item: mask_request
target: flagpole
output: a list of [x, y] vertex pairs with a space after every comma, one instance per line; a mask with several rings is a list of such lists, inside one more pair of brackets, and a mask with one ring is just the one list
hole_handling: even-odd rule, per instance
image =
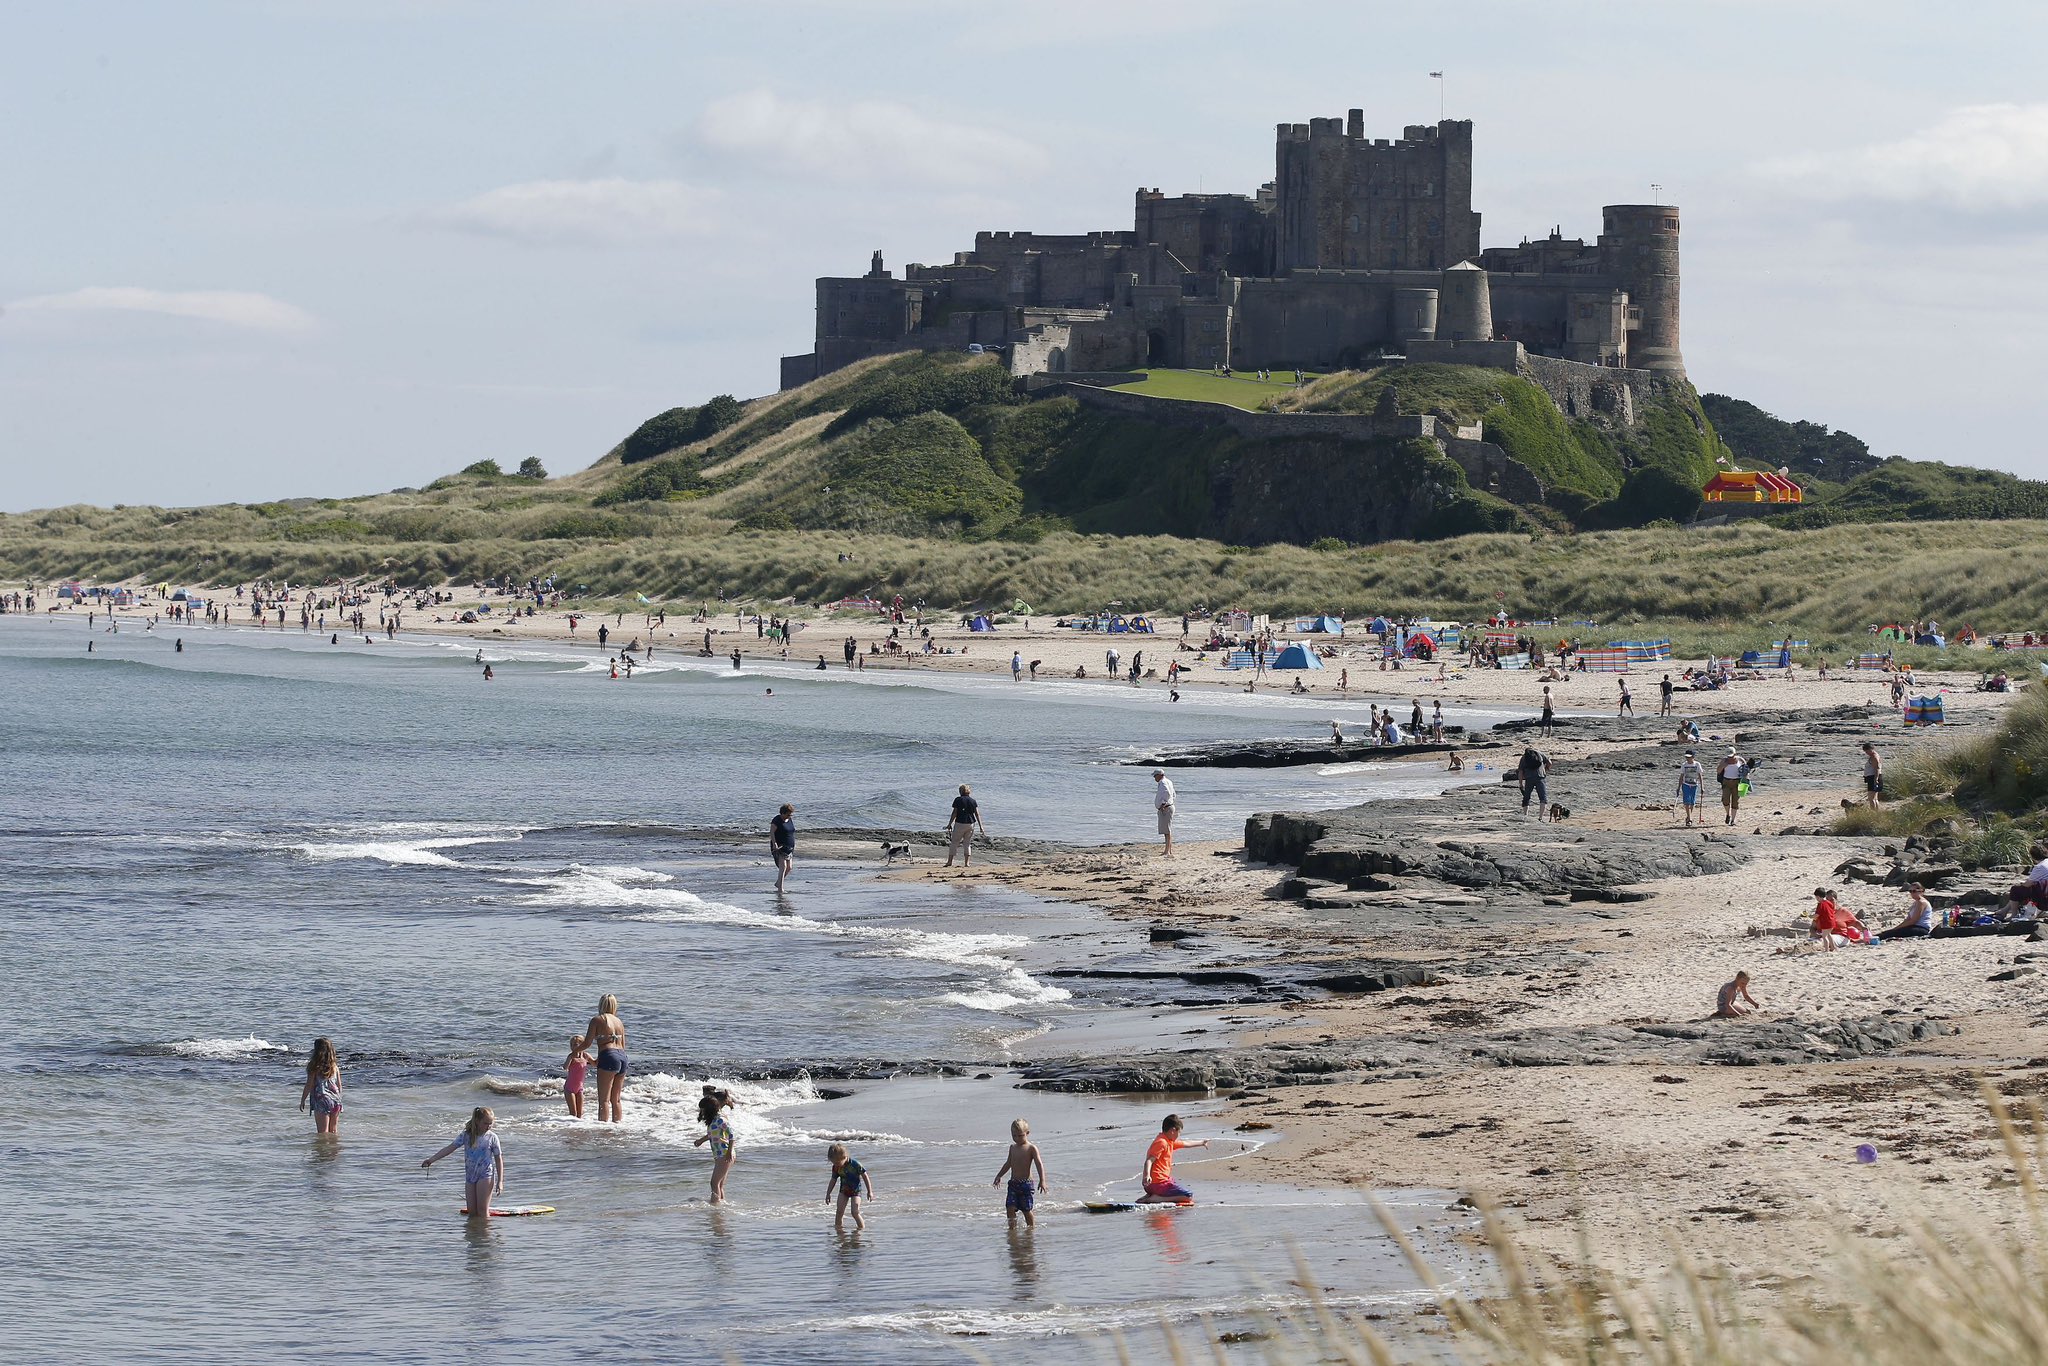
[[1439, 122], [1441, 123], [1445, 116], [1446, 102], [1444, 73], [1441, 69], [1429, 73], [1430, 77], [1438, 81], [1439, 85]]

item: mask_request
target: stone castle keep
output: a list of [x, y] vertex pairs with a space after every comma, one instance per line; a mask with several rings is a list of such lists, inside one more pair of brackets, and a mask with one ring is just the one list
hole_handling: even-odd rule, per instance
[[877, 251], [866, 276], [818, 279], [815, 350], [782, 359], [781, 386], [791, 388], [865, 357], [904, 350], [985, 348], [1004, 352], [1015, 375], [1118, 370], [1147, 366], [1328, 369], [1361, 365], [1381, 355], [1512, 368], [1520, 355], [1546, 356], [1588, 365], [1683, 374], [1679, 335], [1679, 210], [1665, 205], [1607, 205], [1596, 243], [1552, 235], [1514, 247], [1480, 247], [1480, 216], [1471, 206], [1473, 126], [1469, 120], [1406, 127], [1400, 140], [1365, 138], [1362, 112], [1278, 126], [1275, 179], [1253, 195], [1136, 193], [1133, 228], [1069, 236], [984, 231], [948, 265], [910, 265], [895, 279]]

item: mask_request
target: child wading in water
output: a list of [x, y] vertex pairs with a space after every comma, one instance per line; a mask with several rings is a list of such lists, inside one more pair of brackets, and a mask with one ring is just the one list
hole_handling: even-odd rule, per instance
[[300, 1110], [312, 1109], [316, 1134], [333, 1134], [337, 1132], [339, 1117], [342, 1111], [342, 1087], [335, 1050], [328, 1038], [315, 1039], [306, 1069], [306, 1077], [299, 1104]]
[[[1028, 1139], [1030, 1130], [1028, 1122], [1020, 1118], [1014, 1121], [1010, 1128], [1012, 1143], [1003, 1165], [991, 1185], [1000, 1185], [1008, 1178], [1005, 1200], [1005, 1213], [1011, 1228], [1021, 1212], [1027, 1227], [1035, 1227], [1035, 1198], [1038, 1191], [1049, 1187], [1039, 1148]], [[1034, 1166], [1038, 1174], [1035, 1186], [1031, 1174]]]
[[1207, 1140], [1190, 1143], [1181, 1140], [1182, 1122], [1178, 1116], [1170, 1114], [1163, 1120], [1160, 1135], [1151, 1142], [1140, 1176], [1145, 1196], [1137, 1203], [1164, 1203], [1193, 1204], [1193, 1193], [1176, 1183], [1171, 1175], [1174, 1153], [1180, 1149], [1209, 1146]]
[[699, 1103], [699, 1120], [706, 1125], [707, 1133], [695, 1141], [693, 1147], [709, 1144], [714, 1161], [711, 1183], [711, 1204], [724, 1204], [726, 1180], [735, 1158], [734, 1138], [730, 1125], [722, 1111], [732, 1103], [729, 1093], [707, 1087]]
[[584, 1114], [585, 1087], [589, 1063], [587, 1054], [588, 1044], [584, 1035], [572, 1036], [564, 1068], [564, 1094], [568, 1112], [579, 1120]]
[[872, 1182], [864, 1167], [850, 1156], [844, 1145], [835, 1143], [827, 1149], [833, 1173], [828, 1183], [827, 1198], [831, 1200], [836, 1185], [838, 1201], [835, 1213], [835, 1231], [844, 1232], [844, 1220], [850, 1209], [856, 1231], [865, 1228], [860, 1204], [864, 1193], [867, 1199], [873, 1199]]
[[423, 1169], [461, 1148], [464, 1154], [465, 1211], [471, 1218], [489, 1218], [492, 1196], [503, 1191], [505, 1165], [498, 1136], [493, 1132], [494, 1116], [491, 1109], [479, 1106], [475, 1108], [471, 1117], [457, 1138], [422, 1163]]

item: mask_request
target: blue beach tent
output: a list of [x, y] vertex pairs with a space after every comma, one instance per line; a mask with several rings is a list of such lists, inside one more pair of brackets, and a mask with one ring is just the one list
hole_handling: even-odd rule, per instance
[[1311, 649], [1298, 642], [1286, 646], [1280, 650], [1270, 667], [1276, 670], [1297, 669], [1322, 669], [1323, 665], [1319, 656]]

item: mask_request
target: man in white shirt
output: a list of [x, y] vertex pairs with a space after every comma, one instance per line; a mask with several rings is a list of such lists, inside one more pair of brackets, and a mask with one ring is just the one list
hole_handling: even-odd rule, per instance
[[1155, 769], [1152, 775], [1155, 781], [1155, 805], [1158, 832], [1164, 839], [1163, 856], [1170, 856], [1173, 851], [1172, 823], [1176, 807], [1176, 795], [1174, 787], [1163, 771]]

